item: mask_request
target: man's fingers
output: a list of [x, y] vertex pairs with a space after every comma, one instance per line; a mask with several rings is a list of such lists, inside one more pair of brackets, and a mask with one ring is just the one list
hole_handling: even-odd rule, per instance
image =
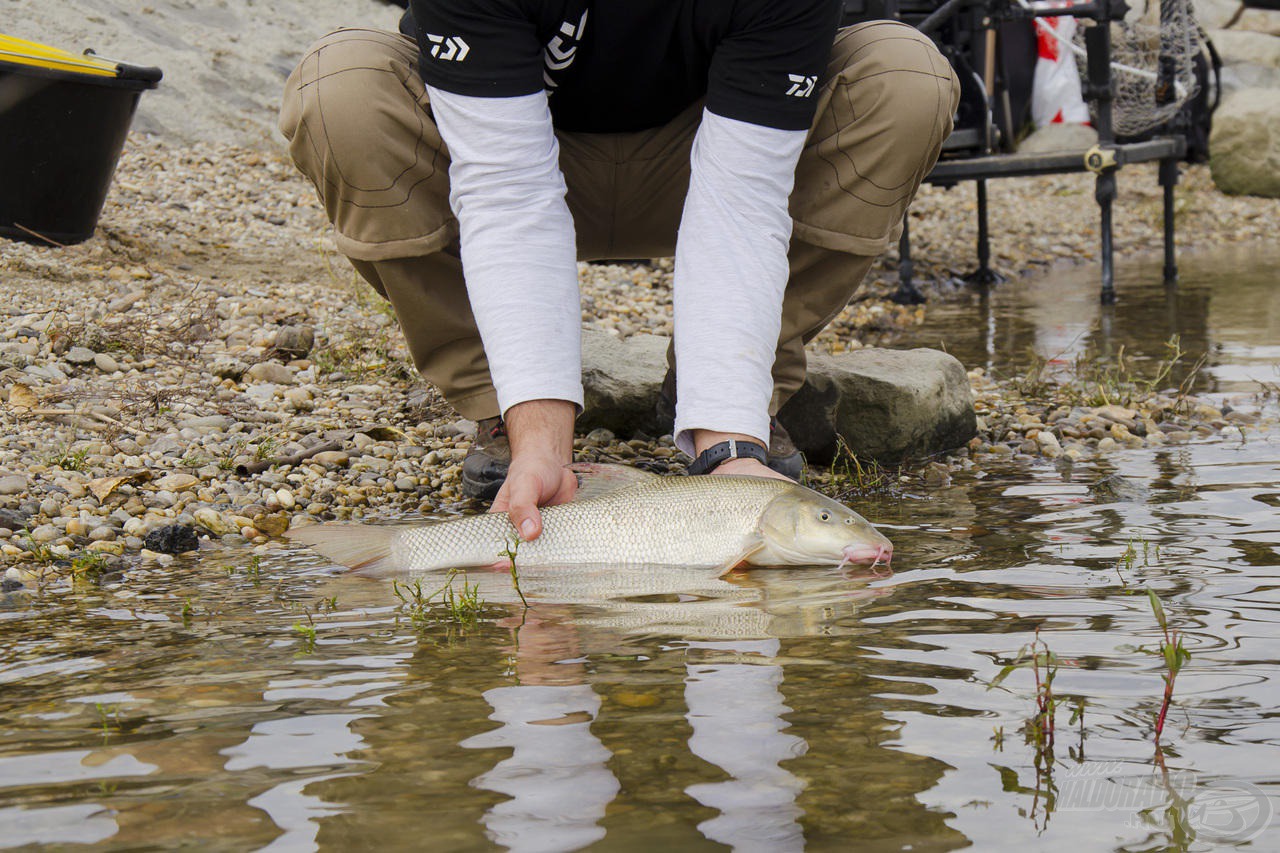
[[509, 512], [511, 522], [518, 532], [522, 540], [531, 541], [540, 536], [542, 529], [541, 517], [537, 507], [540, 497], [537, 479], [532, 477], [522, 477], [515, 482], [507, 481], [510, 486], [509, 499]]

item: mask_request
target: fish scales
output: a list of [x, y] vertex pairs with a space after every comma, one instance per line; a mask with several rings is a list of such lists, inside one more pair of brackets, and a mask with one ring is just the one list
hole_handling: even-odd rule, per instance
[[[742, 552], [765, 508], [774, 498], [795, 487], [789, 482], [759, 478], [654, 478], [601, 496], [543, 509], [544, 533], [536, 540], [518, 544], [517, 566], [540, 566], [593, 563], [719, 566]], [[505, 514], [490, 514], [417, 527], [399, 533], [399, 543], [408, 553], [405, 563], [411, 569], [428, 570], [466, 564], [477, 565], [501, 561], [503, 551], [515, 538], [516, 532]]]

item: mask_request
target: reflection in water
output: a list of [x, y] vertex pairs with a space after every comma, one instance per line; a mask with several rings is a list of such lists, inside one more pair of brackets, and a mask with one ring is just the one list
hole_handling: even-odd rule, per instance
[[478, 787], [502, 793], [512, 798], [492, 807], [482, 819], [491, 839], [517, 853], [579, 849], [604, 837], [606, 831], [598, 824], [620, 786], [606, 764], [612, 755], [589, 730], [600, 709], [600, 699], [588, 685], [558, 686], [521, 685], [487, 690], [483, 696], [495, 711], [489, 717], [503, 724], [498, 729], [466, 739], [459, 745], [471, 749], [512, 748], [513, 754], [471, 782]]
[[[732, 777], [730, 781], [692, 785], [684, 791], [700, 803], [721, 811], [719, 816], [698, 824], [698, 829], [708, 838], [741, 851], [789, 853], [804, 849], [803, 830], [797, 821], [802, 813], [795, 801], [805, 782], [780, 766], [780, 762], [803, 755], [807, 747], [802, 739], [782, 732], [788, 725], [781, 716], [789, 711], [778, 688], [783, 680], [782, 666], [761, 663], [689, 664], [685, 686], [686, 716], [693, 729], [688, 748], [697, 756], [721, 768]], [[781, 644], [774, 639], [756, 642], [690, 642], [690, 649], [712, 649], [771, 658], [777, 655]]]

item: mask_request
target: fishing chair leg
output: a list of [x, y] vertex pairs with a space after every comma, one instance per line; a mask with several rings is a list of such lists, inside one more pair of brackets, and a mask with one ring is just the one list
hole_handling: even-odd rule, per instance
[[978, 217], [978, 229], [977, 246], [978, 268], [965, 276], [966, 283], [982, 288], [1000, 284], [1007, 280], [1005, 276], [991, 269], [990, 258], [989, 215], [986, 180], [976, 180]]
[[898, 304], [922, 304], [927, 300], [915, 284], [913, 280], [913, 265], [910, 252], [909, 223], [909, 217], [904, 214], [903, 227], [899, 243], [900, 260], [899, 265], [899, 283], [898, 290], [891, 296], [891, 300]]
[[1176, 284], [1178, 277], [1175, 253], [1175, 228], [1174, 189], [1178, 181], [1179, 175], [1178, 160], [1172, 156], [1160, 161], [1159, 172], [1159, 182], [1163, 190], [1164, 261], [1163, 280], [1166, 285]]

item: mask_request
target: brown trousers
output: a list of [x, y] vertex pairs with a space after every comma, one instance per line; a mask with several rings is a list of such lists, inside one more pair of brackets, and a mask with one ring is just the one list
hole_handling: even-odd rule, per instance
[[[377, 30], [345, 28], [312, 45], [286, 84], [279, 123], [297, 167], [312, 181], [334, 227], [336, 244], [371, 285], [392, 303], [417, 368], [465, 418], [480, 419], [499, 414], [482, 343], [468, 302], [458, 250], [458, 225], [449, 208], [448, 154], [433, 120], [427, 93], [419, 75], [417, 44], [402, 35]], [[826, 85], [816, 94], [816, 116], [801, 157], [790, 202], [793, 230], [781, 331], [774, 368], [773, 413], [804, 383], [804, 346], [845, 307], [876, 257], [899, 238], [904, 213], [950, 132], [959, 89], [954, 73], [929, 40], [907, 25], [882, 20], [842, 29], [833, 46]], [[672, 256], [689, 179], [691, 147], [703, 106], [696, 103], [665, 126], [634, 133], [556, 133], [581, 260]]]

